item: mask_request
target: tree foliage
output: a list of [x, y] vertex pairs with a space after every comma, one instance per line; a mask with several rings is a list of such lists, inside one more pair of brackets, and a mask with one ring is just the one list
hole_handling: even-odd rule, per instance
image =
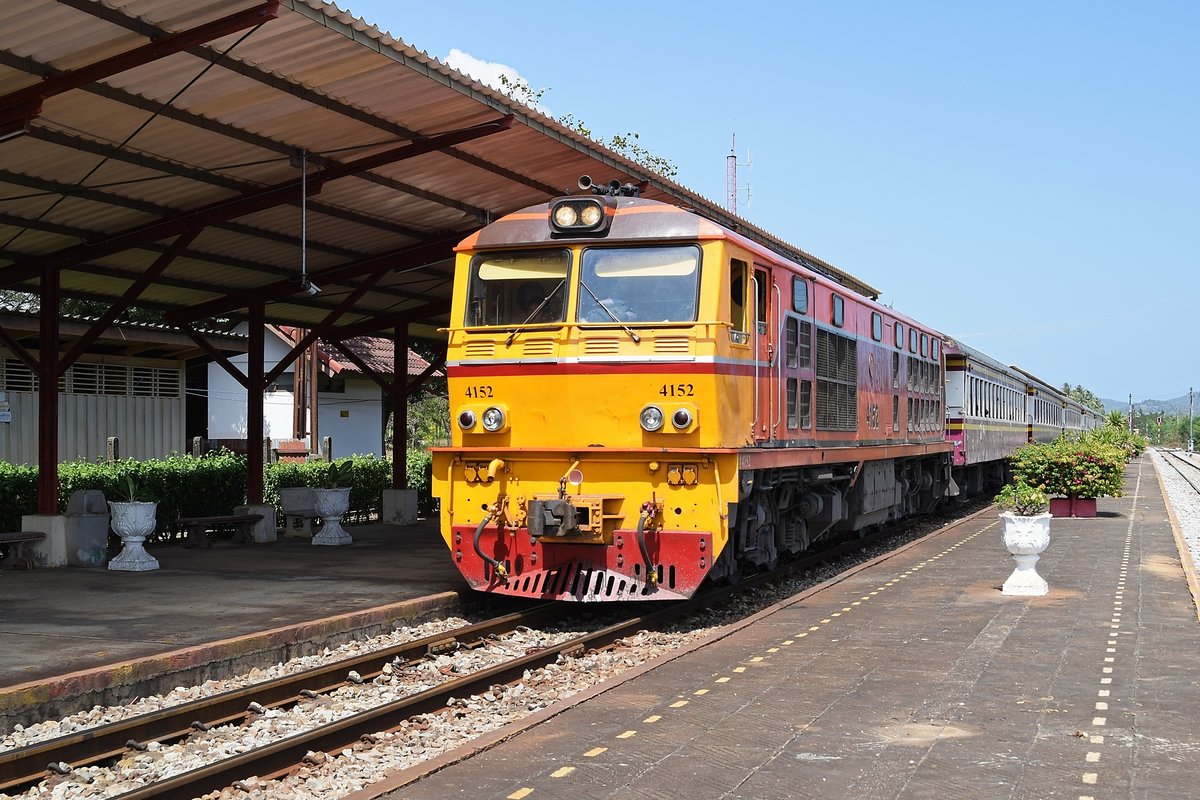
[[[674, 162], [656, 154], [641, 145], [639, 141], [640, 137], [637, 132], [618, 133], [607, 139], [595, 133], [587, 124], [570, 112], [556, 118], [559, 123], [602, 146], [620, 154], [662, 176], [668, 178], [675, 178], [679, 171]], [[531, 108], [538, 108], [547, 88], [535, 90], [524, 81], [501, 75], [499, 79], [505, 94]]]
[[1062, 389], [1063, 393], [1080, 403], [1083, 406], [1101, 414], [1105, 413], [1105, 407], [1103, 401], [1091, 391], [1081, 385], [1077, 385], [1073, 387], [1068, 383], [1064, 383]]

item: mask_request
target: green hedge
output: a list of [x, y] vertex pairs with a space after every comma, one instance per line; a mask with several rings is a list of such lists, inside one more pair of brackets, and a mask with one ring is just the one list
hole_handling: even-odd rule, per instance
[[[125, 460], [112, 464], [75, 461], [60, 464], [58, 510], [63, 512], [72, 493], [86, 489], [100, 489], [108, 500], [126, 499], [126, 479], [132, 476], [141, 499], [158, 500], [158, 529], [180, 517], [223, 515], [246, 502], [246, 458], [223, 450], [200, 457], [180, 456], [142, 461]], [[0, 531], [20, 531], [21, 516], [37, 512], [37, 468], [0, 463]], [[366, 520], [379, 513], [383, 490], [391, 487], [391, 463], [374, 456], [354, 456], [349, 519]], [[302, 464], [282, 463], [267, 465], [264, 471], [264, 502], [279, 508], [279, 487], [324, 485], [329, 465], [323, 461]], [[427, 452], [412, 452], [408, 457], [409, 486], [418, 490], [418, 506], [428, 511], [432, 506], [430, 495], [430, 460]]]

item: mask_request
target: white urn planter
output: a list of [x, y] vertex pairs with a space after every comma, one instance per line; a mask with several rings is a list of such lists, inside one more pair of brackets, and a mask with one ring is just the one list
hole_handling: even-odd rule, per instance
[[123, 550], [108, 563], [108, 570], [127, 571], [146, 571], [159, 569], [159, 562], [144, 549], [144, 540], [155, 530], [157, 502], [110, 502], [111, 528], [122, 538]]
[[353, 538], [341, 527], [341, 519], [348, 509], [349, 503], [350, 487], [344, 488], [318, 489], [313, 490], [316, 497], [315, 510], [324, 523], [320, 531], [312, 537], [312, 545], [329, 545], [336, 546], [352, 544]]
[[1048, 583], [1035, 570], [1040, 554], [1049, 546], [1051, 513], [1044, 513], [1034, 516], [1019, 516], [1007, 511], [999, 515], [1003, 526], [1002, 534], [1004, 543], [1017, 565], [1002, 587], [1002, 595], [1031, 596], [1042, 596], [1048, 593]]

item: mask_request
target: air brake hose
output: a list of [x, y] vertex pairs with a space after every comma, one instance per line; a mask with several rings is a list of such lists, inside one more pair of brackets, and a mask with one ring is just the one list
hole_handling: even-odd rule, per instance
[[657, 570], [650, 558], [645, 540], [645, 525], [648, 520], [648, 516], [647, 512], [643, 511], [639, 518], [636, 531], [637, 541], [642, 558], [646, 568], [648, 585], [653, 586], [657, 584]]
[[488, 512], [481, 521], [477, 527], [474, 535], [473, 544], [475, 552], [480, 558], [493, 567], [497, 576], [501, 578], [504, 583], [507, 584], [507, 571], [502, 563], [484, 553], [480, 546], [480, 540], [485, 527], [492, 518], [492, 513]]

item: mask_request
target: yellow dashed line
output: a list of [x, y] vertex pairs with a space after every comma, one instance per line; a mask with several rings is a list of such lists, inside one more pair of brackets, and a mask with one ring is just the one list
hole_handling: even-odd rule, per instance
[[671, 708], [679, 708], [687, 705], [689, 701], [685, 700], [679, 700], [669, 706]]
[[1086, 784], [1096, 784], [1098, 776], [1097, 773], [1084, 773], [1082, 777], [1082, 781]]
[[708, 689], [697, 689], [693, 694], [698, 696], [702, 695], [706, 695], [709, 691]]
[[1100, 761], [1101, 754], [1098, 752], [1088, 752], [1086, 755], [1086, 761], [1090, 763], [1095, 763]]
[[793, 644], [795, 642], [792, 640], [786, 640], [781, 643], [786, 646]]
[[[831, 618], [825, 618], [820, 621], [820, 624], [827, 624], [831, 622]], [[810, 630], [818, 629], [820, 628], [810, 628]]]
[[566, 776], [575, 771], [575, 767], [569, 766], [565, 766], [551, 773], [550, 777], [555, 778], [561, 778]]
[[755, 656], [750, 659], [751, 662], [760, 662], [764, 660], [764, 656]]
[[637, 731], [633, 730], [627, 730], [622, 733], [617, 735], [616, 738], [621, 739], [627, 739], [636, 736]]
[[741, 673], [745, 672], [746, 668], [747, 667], [741, 666], [740, 666], [733, 669], [733, 672], [737, 673]]
[[607, 751], [607, 747], [596, 747], [582, 754], [586, 757], [594, 757], [598, 756]]
[[532, 788], [525, 787], [514, 792], [507, 796], [507, 800], [521, 800], [526, 797], [534, 791]]
[[716, 679], [716, 683], [725, 683], [731, 680], [731, 678], [727, 677], [721, 677]]
[[767, 648], [769, 649], [765, 652], [771, 653], [775, 653], [779, 651], [779, 647], [777, 647]]
[[1108, 710], [1108, 703], [1106, 702], [1100, 701], [1095, 704], [1095, 710]]
[[1098, 691], [1098, 697], [1106, 697], [1110, 696], [1110, 690], [1104, 689]]
[[820, 630], [820, 626], [811, 626], [808, 631], [816, 631]]
[[1106, 717], [1094, 717], [1092, 723], [1093, 726], [1106, 726]]
[[642, 721], [645, 723], [649, 723], [651, 724], [661, 720], [662, 717], [659, 715], [652, 715]]
[[1089, 741], [1093, 744], [1104, 744], [1104, 735], [1091, 735]]

